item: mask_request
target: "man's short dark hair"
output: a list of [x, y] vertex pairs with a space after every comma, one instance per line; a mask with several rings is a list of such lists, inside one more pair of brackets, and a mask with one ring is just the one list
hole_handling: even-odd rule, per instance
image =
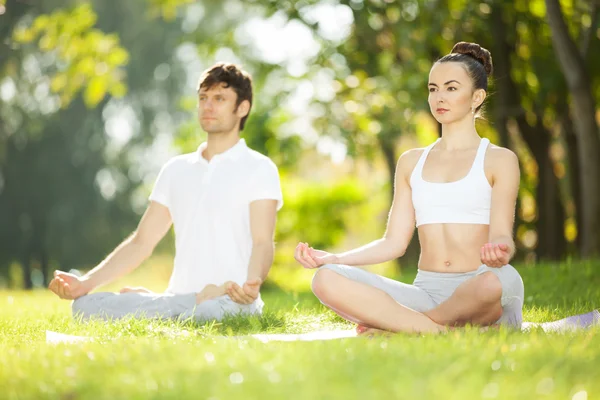
[[249, 115], [252, 104], [252, 79], [249, 73], [243, 70], [237, 65], [229, 63], [218, 63], [213, 66], [204, 72], [200, 78], [197, 89], [198, 93], [202, 89], [210, 89], [219, 84], [223, 84], [224, 87], [231, 87], [237, 94], [236, 108], [245, 100], [251, 104], [247, 115], [240, 120], [240, 131], [242, 131]]

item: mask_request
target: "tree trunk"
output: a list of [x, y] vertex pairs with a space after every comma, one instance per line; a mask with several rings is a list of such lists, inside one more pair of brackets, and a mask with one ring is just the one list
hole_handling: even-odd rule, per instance
[[[538, 186], [536, 190], [536, 199], [538, 210], [538, 217], [535, 228], [538, 235], [538, 244], [536, 248], [537, 259], [558, 259], [562, 255], [558, 251], [565, 247], [564, 232], [564, 211], [558, 187], [558, 180], [554, 173], [552, 161], [549, 154], [550, 142], [550, 133], [545, 130], [541, 123], [541, 119], [538, 115], [538, 123], [536, 127], [530, 126], [525, 118], [525, 111], [521, 104], [520, 91], [510, 75], [512, 67], [510, 58], [514, 51], [509, 42], [507, 24], [501, 6], [495, 6], [492, 11], [492, 27], [494, 35], [497, 39], [493, 48], [497, 87], [497, 95], [498, 99], [495, 110], [496, 124], [502, 138], [508, 143], [507, 123], [511, 119], [515, 120], [523, 138], [535, 159], [538, 166]], [[563, 215], [562, 219], [556, 219], [556, 215]], [[520, 224], [516, 221], [515, 228]]]
[[396, 154], [393, 141], [386, 137], [379, 134], [378, 138], [378, 142], [381, 148], [382, 154], [383, 154], [390, 179], [390, 183], [391, 181], [389, 196], [390, 194], [390, 204], [393, 200], [394, 194], [394, 185], [396, 166]]
[[590, 11], [591, 21], [590, 25], [588, 29], [583, 31], [581, 37], [581, 54], [583, 59], [586, 60], [590, 48], [591, 42], [596, 32], [596, 27], [600, 19], [600, 0], [594, 0]]
[[[510, 73], [510, 61], [509, 57], [513, 50], [506, 40], [495, 40], [492, 44], [492, 53], [494, 54], [495, 86], [499, 88], [496, 93], [497, 99], [494, 103], [493, 112], [494, 110], [495, 127], [498, 132], [500, 139], [500, 146], [508, 148], [512, 148], [509, 138], [508, 130], [509, 116], [511, 115], [510, 92], [503, 86], [506, 79], [511, 80]], [[493, 35], [498, 38], [506, 38], [507, 33], [506, 28], [506, 23], [500, 7], [494, 5], [491, 15]], [[520, 197], [517, 197], [515, 219], [513, 227], [513, 236], [518, 247], [517, 230], [522, 223], [520, 210], [521, 206]], [[512, 81], [508, 83], [515, 86]]]
[[31, 263], [31, 256], [27, 250], [27, 254], [23, 255], [22, 264], [23, 281], [24, 289], [25, 289], [29, 290], [33, 288]]
[[[574, 131], [572, 122], [569, 115], [568, 106], [566, 104], [560, 118], [561, 130], [566, 142], [567, 147], [569, 170], [569, 177], [570, 187], [575, 207], [575, 217], [577, 229], [581, 229], [582, 223], [582, 192], [580, 176], [579, 150], [578, 149], [577, 136]], [[577, 250], [581, 249], [581, 233], [579, 232], [575, 239], [575, 243]]]
[[579, 151], [581, 197], [583, 201], [581, 210], [582, 214], [582, 224], [579, 230], [581, 237], [581, 256], [586, 258], [600, 253], [600, 156], [600, 137], [597, 123], [595, 119], [596, 108], [589, 77], [587, 73], [583, 59], [570, 35], [558, 0], [546, 0], [547, 15], [552, 34], [552, 39], [556, 56], [563, 71], [572, 99], [572, 110]]
[[46, 227], [47, 226], [44, 220], [44, 215], [39, 215], [40, 219], [36, 227], [36, 249], [35, 253], [38, 260], [40, 264], [40, 270], [42, 274], [42, 281], [44, 285], [49, 284], [49, 255], [47, 249], [47, 245], [46, 240], [47, 236]]
[[507, 129], [510, 112], [510, 98], [509, 94], [503, 87], [503, 81], [510, 78], [510, 62], [509, 58], [512, 51], [511, 47], [508, 45], [506, 35], [506, 24], [500, 7], [494, 6], [491, 13], [492, 27], [493, 34], [498, 40], [493, 41], [491, 49], [494, 56], [493, 60], [494, 64], [495, 86], [498, 87], [496, 94], [493, 111], [494, 111], [495, 127], [498, 132], [500, 139], [500, 145], [508, 148], [509, 144], [508, 129]]
[[44, 285], [48, 285], [50, 281], [51, 274], [49, 270], [49, 258], [48, 253], [45, 248], [41, 248], [40, 258], [41, 270], [43, 278]]
[[550, 136], [540, 124], [538, 124], [539, 133], [535, 135], [535, 140], [539, 142], [532, 147], [536, 152], [535, 158], [538, 164], [538, 184], [536, 192], [536, 199], [538, 208], [537, 213], [537, 222], [536, 227], [538, 235], [538, 244], [536, 250], [537, 258], [541, 260], [545, 259], [556, 260], [560, 259], [566, 247], [566, 242], [564, 236], [564, 221], [565, 217], [558, 186], [558, 181], [554, 173], [553, 162], [548, 151], [550, 144]]
[[[537, 219], [536, 224], [536, 231], [538, 235], [538, 245], [536, 249], [537, 259], [547, 259], [558, 260], [562, 255], [556, 251], [566, 247], [564, 236], [564, 209], [559, 191], [558, 180], [554, 172], [553, 163], [550, 157], [550, 134], [542, 125], [540, 117], [538, 117], [538, 126], [534, 128], [528, 125], [523, 115], [517, 118], [517, 123], [524, 139], [531, 151], [538, 166], [538, 183], [536, 189]], [[563, 215], [560, 220], [555, 219], [557, 215]]]

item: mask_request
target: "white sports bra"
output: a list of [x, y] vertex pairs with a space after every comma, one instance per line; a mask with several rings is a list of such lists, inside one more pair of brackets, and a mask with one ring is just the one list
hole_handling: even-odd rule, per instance
[[410, 183], [412, 190], [412, 198], [415, 214], [417, 227], [425, 224], [448, 223], [481, 224], [489, 225], [490, 221], [491, 196], [492, 190], [484, 171], [484, 158], [490, 140], [483, 138], [480, 144], [474, 161], [467, 175], [459, 180], [446, 183], [436, 183], [423, 180], [422, 173], [424, 164], [431, 149], [438, 143], [440, 138], [424, 149], [410, 177]]

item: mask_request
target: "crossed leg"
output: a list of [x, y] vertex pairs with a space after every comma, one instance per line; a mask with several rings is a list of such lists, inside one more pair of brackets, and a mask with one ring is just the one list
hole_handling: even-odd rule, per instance
[[191, 318], [198, 321], [215, 320], [221, 320], [226, 314], [237, 315], [241, 314], [248, 315], [257, 315], [262, 313], [262, 300], [249, 304], [237, 304], [229, 296], [225, 295], [203, 301], [197, 305], [196, 293], [182, 294], [154, 293], [140, 293], [133, 291], [128, 292], [119, 294], [107, 292], [101, 292], [89, 294], [76, 299], [72, 305], [73, 316], [78, 316], [85, 320], [92, 318], [97, 318], [107, 320], [115, 320], [128, 317], [155, 319], [180, 319], [185, 320]]
[[365, 283], [348, 278], [331, 269], [321, 268], [313, 279], [313, 292], [323, 303], [344, 318], [358, 324], [393, 332], [424, 332], [436, 333], [446, 331], [448, 326], [463, 326], [468, 323], [483, 325], [490, 325], [499, 319], [502, 314], [501, 300], [502, 288], [499, 280], [493, 273], [487, 272], [472, 278], [460, 285], [449, 299], [428, 311], [420, 312], [401, 304], [384, 290]]
[[469, 279], [462, 283], [449, 298], [430, 311], [426, 311], [425, 315], [440, 324], [450, 326], [464, 326], [468, 324], [487, 326], [494, 324], [503, 314], [503, 309], [501, 304], [502, 290], [502, 286], [497, 276], [491, 272], [486, 272]]

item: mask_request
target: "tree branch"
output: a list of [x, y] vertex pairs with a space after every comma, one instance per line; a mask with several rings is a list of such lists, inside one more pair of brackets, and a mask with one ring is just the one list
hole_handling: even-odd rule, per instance
[[590, 12], [591, 18], [591, 22], [590, 26], [587, 30], [583, 30], [581, 38], [581, 47], [580, 51], [583, 59], [586, 60], [589, 53], [590, 46], [592, 38], [596, 30], [596, 28], [600, 19], [600, 0], [597, 0], [592, 3]]
[[555, 49], [555, 53], [563, 68], [565, 78], [570, 88], [581, 88], [587, 85], [586, 73], [583, 67], [584, 63], [582, 56], [577, 47], [574, 41], [569, 34], [568, 28], [563, 16], [559, 0], [546, 0], [547, 16], [548, 22], [553, 33], [552, 38]]

